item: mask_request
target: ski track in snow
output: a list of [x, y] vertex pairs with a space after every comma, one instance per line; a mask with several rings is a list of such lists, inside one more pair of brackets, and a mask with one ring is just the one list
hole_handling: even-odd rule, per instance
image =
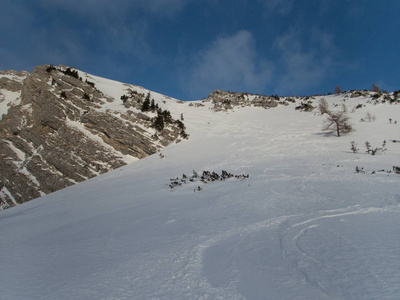
[[[302, 246], [301, 241], [310, 231], [321, 226], [326, 219], [332, 219], [335, 223], [342, 222], [344, 217], [368, 214], [379, 214], [387, 212], [400, 211], [400, 207], [397, 203], [383, 208], [373, 207], [358, 209], [354, 206], [330, 211], [321, 211], [315, 216], [305, 216], [301, 215], [289, 216], [284, 216], [271, 221], [253, 225], [248, 228], [225, 234], [200, 245], [200, 254], [206, 258], [202, 262], [205, 273], [210, 282], [224, 291], [232, 289], [241, 291], [250, 299], [264, 299], [265, 295], [270, 295], [272, 300], [279, 298], [283, 289], [286, 289], [285, 295], [290, 295], [290, 299], [351, 299], [359, 299], [372, 298], [381, 299], [382, 295], [360, 289], [356, 287], [349, 287], [344, 290], [332, 288], [335, 284], [342, 285], [343, 276], [350, 281], [359, 281], [357, 270], [348, 269], [340, 270], [331, 264], [319, 259], [318, 255], [309, 254]], [[294, 291], [289, 291], [293, 286], [286, 286], [285, 282], [275, 283], [275, 287], [267, 286], [272, 281], [266, 274], [271, 271], [276, 276], [283, 268], [286, 274], [291, 272], [296, 281], [296, 287]], [[353, 241], [338, 233], [332, 232], [346, 242], [349, 249], [343, 252], [351, 258], [358, 249], [359, 245], [354, 245]], [[391, 273], [388, 278], [381, 279], [375, 288], [379, 288], [380, 284], [386, 280], [396, 283], [400, 276], [396, 275], [396, 280]], [[391, 295], [384, 299], [391, 299], [400, 292], [400, 287], [391, 284], [393, 290]], [[269, 262], [263, 265], [268, 255], [279, 262], [279, 267]], [[266, 240], [267, 237], [276, 235], [276, 241]], [[303, 295], [299, 285], [308, 288]], [[229, 295], [235, 299], [241, 299], [240, 295]], [[265, 283], [260, 280], [259, 276], [264, 277]], [[254, 264], [254, 269], [245, 269]], [[284, 277], [278, 276], [279, 280], [283, 281]], [[357, 276], [351, 278], [353, 271]], [[325, 281], [329, 277], [329, 286]], [[363, 264], [355, 267], [364, 268]], [[259, 280], [258, 284], [251, 282]], [[360, 245], [370, 247], [374, 245]], [[367, 258], [365, 264], [369, 263]], [[345, 256], [340, 259], [347, 259]], [[272, 266], [279, 270], [274, 270]]]
[[[382, 208], [370, 207], [359, 209], [352, 207], [340, 209], [341, 213], [337, 213], [337, 210], [332, 211], [332, 214], [326, 214], [330, 212], [319, 212], [324, 215], [312, 218], [308, 217], [306, 219], [287, 227], [282, 236], [280, 241], [283, 254], [289, 262], [304, 278], [306, 282], [330, 298], [339, 297], [343, 299], [363, 299], [371, 297], [373, 299], [381, 299], [380, 295], [376, 295], [363, 291], [356, 286], [352, 286], [344, 289], [341, 286], [346, 284], [340, 281], [348, 280], [350, 282], [360, 280], [356, 277], [352, 277], [352, 272], [356, 273], [358, 268], [363, 268], [363, 264], [357, 265], [352, 265], [353, 269], [340, 268], [333, 263], [325, 261], [318, 256], [314, 251], [310, 251], [310, 246], [305, 249], [303, 240], [307, 238], [313, 230], [320, 229], [324, 224], [328, 220], [335, 225], [349, 218], [366, 214], [379, 214], [387, 212], [399, 211], [399, 205], [392, 205]], [[358, 245], [351, 239], [334, 230], [328, 228], [324, 233], [333, 236], [342, 241], [342, 245], [338, 245], [338, 242], [332, 243], [335, 247], [342, 247], [344, 254], [341, 259], [356, 259], [356, 254], [360, 246], [374, 248], [373, 244]], [[369, 261], [358, 258], [358, 263], [362, 262], [369, 265]], [[400, 293], [400, 287], [395, 288], [396, 294]], [[325, 278], [329, 278], [329, 283], [328, 285]], [[394, 280], [390, 275], [389, 279]], [[361, 273], [356, 275], [361, 276]], [[399, 280], [400, 277], [396, 276]]]

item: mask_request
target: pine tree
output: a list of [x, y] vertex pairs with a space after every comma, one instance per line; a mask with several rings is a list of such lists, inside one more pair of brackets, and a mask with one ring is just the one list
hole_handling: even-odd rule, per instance
[[142, 105], [141, 111], [143, 112], [151, 110], [150, 109], [150, 92], [149, 92], [146, 97]]
[[171, 123], [172, 119], [172, 117], [170, 111], [166, 110], [163, 110], [165, 111], [161, 111], [163, 112], [161, 113], [166, 123]]
[[158, 131], [162, 131], [164, 128], [164, 119], [162, 115], [160, 114], [159, 113], [154, 121], [153, 125], [156, 130]]

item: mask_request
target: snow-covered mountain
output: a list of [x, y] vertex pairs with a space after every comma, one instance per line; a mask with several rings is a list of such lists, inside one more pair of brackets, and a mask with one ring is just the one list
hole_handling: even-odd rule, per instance
[[[47, 65], [37, 67], [32, 73], [9, 71], [0, 73], [0, 199], [0, 207], [6, 208], [77, 183], [155, 153], [172, 142], [178, 142], [185, 136], [183, 121], [173, 119], [167, 108], [166, 101], [173, 102], [177, 101], [137, 86], [125, 84], [97, 77], [78, 70], [62, 66], [58, 67]], [[162, 118], [162, 124], [155, 123]]]
[[[94, 178], [6, 210], [0, 213], [0, 269], [1, 296], [8, 299], [398, 299], [400, 294], [400, 239], [400, 176], [394, 166], [400, 166], [399, 120], [400, 108], [395, 94], [358, 91], [326, 96], [282, 98], [216, 91], [206, 100], [187, 103], [166, 99], [164, 105], [176, 119], [182, 115], [190, 138], [180, 143], [173, 143], [158, 153]], [[314, 109], [322, 97], [326, 100], [331, 110], [339, 110], [344, 103], [355, 131], [341, 137], [327, 136], [320, 130], [326, 117]], [[110, 90], [120, 83], [110, 83]]]

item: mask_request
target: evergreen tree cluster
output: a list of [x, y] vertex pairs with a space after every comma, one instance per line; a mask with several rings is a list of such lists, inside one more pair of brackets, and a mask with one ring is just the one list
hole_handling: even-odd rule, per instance
[[[180, 136], [186, 140], [189, 136], [185, 131], [186, 127], [182, 121], [183, 117], [183, 114], [181, 114], [181, 120], [174, 120], [171, 115], [170, 111], [166, 110], [162, 110], [152, 97], [149, 91], [142, 103], [141, 108], [140, 108], [142, 112], [148, 112], [157, 113], [157, 116], [153, 118], [151, 126], [155, 128], [156, 130], [160, 132], [164, 129], [167, 124], [173, 124], [177, 125], [180, 130]], [[121, 98], [124, 104], [131, 98], [143, 95], [133, 91], [132, 91], [130, 96], [128, 95], [122, 95]]]
[[143, 112], [150, 111], [150, 107], [151, 103], [150, 98], [150, 92], [149, 92], [146, 97], [142, 105], [141, 110]]
[[145, 96], [145, 95], [136, 91], [130, 90], [128, 95], [122, 95], [120, 98], [123, 102], [124, 105], [126, 101], [130, 99], [134, 99], [138, 102], [136, 103], [142, 103], [143, 99]]
[[94, 88], [95, 88], [95, 83], [87, 80], [86, 78], [85, 83], [86, 83]]
[[178, 126], [178, 127], [180, 130], [180, 136], [184, 139], [188, 139], [189, 137], [189, 136], [186, 132], [185, 130], [186, 128], [184, 124], [181, 120], [176, 120], [175, 122]]
[[159, 108], [157, 108], [157, 115], [153, 120], [153, 127], [158, 131], [162, 131], [164, 128], [166, 123], [167, 124], [172, 124], [173, 122], [172, 116], [168, 110], [164, 110], [164, 111]]
[[153, 126], [157, 131], [161, 131], [163, 130], [165, 125], [164, 124], [164, 119], [161, 114], [158, 114], [156, 118], [155, 118], [153, 122]]
[[68, 67], [65, 71], [62, 71], [64, 74], [75, 78], [78, 79], [80, 79], [78, 72], [79, 71], [73, 70], [72, 69]]
[[151, 98], [150, 91], [146, 96], [145, 100], [143, 102], [141, 109], [142, 112], [150, 111], [153, 112], [159, 111], [160, 109], [157, 103], [155, 103], [155, 100]]
[[54, 70], [57, 70], [65, 74], [66, 75], [73, 77], [82, 81], [82, 79], [83, 78], [79, 77], [79, 74], [77, 70], [73, 70], [69, 67], [65, 70], [63, 70], [52, 65], [49, 65], [46, 69], [47, 72], [50, 73]]
[[130, 98], [126, 95], [122, 95], [120, 99], [124, 102], [122, 103], [125, 104], [125, 102]]
[[57, 70], [57, 68], [52, 65], [48, 65], [50, 66], [46, 68], [46, 70], [49, 74], [50, 73], [54, 70]]

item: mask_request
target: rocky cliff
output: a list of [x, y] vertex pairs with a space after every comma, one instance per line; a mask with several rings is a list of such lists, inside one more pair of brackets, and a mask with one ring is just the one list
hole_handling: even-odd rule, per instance
[[[32, 73], [8, 71], [0, 73], [0, 208], [6, 208], [63, 188], [93, 177], [159, 151], [162, 147], [186, 137], [183, 122], [172, 118], [167, 110], [162, 110], [162, 101], [151, 99], [151, 93], [139, 87], [105, 80], [71, 68], [45, 65], [36, 67]], [[146, 106], [145, 101], [151, 101], [151, 106]], [[157, 126], [161, 118], [162, 126]]]

